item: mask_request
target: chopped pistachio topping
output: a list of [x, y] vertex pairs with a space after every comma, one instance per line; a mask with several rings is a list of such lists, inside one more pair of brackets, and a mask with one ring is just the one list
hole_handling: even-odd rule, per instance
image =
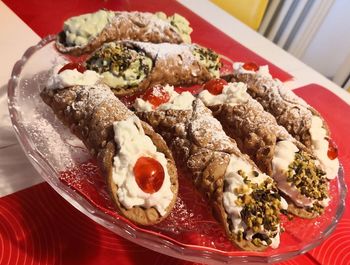
[[112, 42], [105, 45], [89, 58], [86, 63], [87, 69], [95, 71], [99, 73], [104, 77], [103, 79], [106, 84], [113, 88], [124, 88], [137, 86], [148, 75], [152, 68], [153, 60], [146, 56], [143, 51], [137, 51], [124, 45]]
[[[313, 157], [304, 151], [300, 151], [295, 154], [295, 159], [289, 166], [287, 174], [287, 181], [292, 183], [300, 192], [304, 196], [320, 201], [328, 198], [328, 182], [325, 176], [325, 172], [315, 165], [315, 161]], [[319, 202], [314, 202], [313, 207], [309, 207], [307, 210], [311, 212], [315, 212], [322, 213], [324, 208]]]
[[242, 207], [241, 214], [242, 221], [245, 223], [246, 227], [245, 231], [237, 235], [238, 240], [241, 240], [246, 237], [247, 231], [251, 231], [255, 234], [252, 237], [252, 243], [257, 246], [270, 245], [272, 241], [271, 238], [275, 237], [279, 231], [279, 215], [281, 207], [280, 196], [274, 182], [269, 178], [259, 184], [251, 182], [243, 171], [237, 172], [242, 176], [244, 184], [234, 190], [235, 194], [239, 196], [235, 202], [238, 206]]
[[209, 49], [196, 46], [192, 51], [194, 55], [199, 62], [206, 67], [213, 77], [217, 78], [220, 74], [219, 69], [221, 65], [219, 55], [211, 50]]
[[280, 212], [288, 218], [288, 220], [292, 220], [294, 218], [294, 214], [293, 216], [290, 212], [287, 212], [289, 211], [285, 209], [281, 209]]

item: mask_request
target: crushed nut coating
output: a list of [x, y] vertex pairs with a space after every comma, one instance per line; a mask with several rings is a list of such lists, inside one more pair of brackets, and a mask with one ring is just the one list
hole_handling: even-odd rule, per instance
[[315, 212], [322, 213], [324, 208], [319, 202], [323, 200], [328, 198], [328, 182], [325, 176], [325, 172], [315, 165], [315, 161], [311, 155], [302, 151], [300, 151], [295, 154], [295, 158], [293, 162], [289, 165], [287, 181], [292, 183], [301, 193], [303, 195], [309, 198], [316, 200], [312, 207], [308, 207], [307, 210], [311, 212]]
[[125, 77], [125, 71], [132, 67], [137, 67], [136, 71], [140, 74], [147, 76], [151, 70], [149, 66], [146, 62], [146, 60], [150, 60], [143, 51], [137, 51], [126, 46], [119, 44], [114, 45], [107, 45], [95, 52], [93, 56], [87, 60], [86, 64], [88, 69], [98, 72], [98, 73], [109, 72], [116, 76]]
[[235, 203], [243, 208], [241, 212], [241, 217], [246, 226], [245, 230], [239, 238], [246, 239], [247, 231], [251, 231], [255, 233], [252, 238], [252, 243], [257, 246], [268, 245], [272, 244], [271, 237], [275, 237], [277, 233], [279, 233], [278, 229], [280, 221], [279, 217], [281, 206], [280, 200], [281, 198], [275, 185], [272, 179], [267, 179], [259, 184], [251, 182], [243, 171], [237, 171], [242, 177], [245, 184], [235, 189], [235, 194], [239, 196]]

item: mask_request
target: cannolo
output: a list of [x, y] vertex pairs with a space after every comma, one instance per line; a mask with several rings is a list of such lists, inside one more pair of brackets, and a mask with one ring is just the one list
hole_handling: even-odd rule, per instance
[[63, 29], [58, 35], [56, 42], [56, 47], [60, 52], [67, 53], [74, 55], [80, 55], [85, 53], [89, 53], [100, 47], [103, 43], [118, 40], [132, 40], [156, 43], [168, 42], [171, 43], [191, 43], [190, 33], [193, 31], [188, 22], [184, 17], [177, 14], [167, 17], [162, 11], [154, 14], [145, 12], [119, 12], [104, 10], [99, 11], [70, 18], [64, 22]]
[[51, 77], [45, 89], [41, 92], [41, 96], [45, 103], [51, 107], [58, 118], [64, 122], [71, 130], [77, 136], [82, 140], [90, 152], [96, 159], [101, 168], [102, 173], [106, 176], [112, 199], [120, 213], [135, 223], [143, 225], [153, 225], [163, 220], [170, 212], [176, 200], [178, 187], [177, 171], [171, 154], [163, 139], [148, 125], [141, 121], [116, 98], [109, 87], [100, 82], [99, 75], [92, 71], [79, 72], [75, 69], [71, 70], [67, 69]]
[[186, 175], [190, 176], [194, 185], [208, 201], [214, 215], [223, 226], [229, 239], [241, 248], [247, 250], [262, 251], [269, 246], [276, 248], [279, 243], [280, 226], [279, 213], [281, 208], [287, 208], [286, 202], [281, 198], [273, 181], [270, 177], [262, 173], [247, 156], [242, 154], [233, 140], [225, 134], [219, 122], [212, 116], [211, 112], [199, 99], [195, 99], [188, 91], [178, 95], [170, 86], [152, 88], [152, 93], [147, 93], [145, 97], [136, 99], [134, 106], [139, 117], [148, 123], [159, 133], [164, 137], [173, 153], [177, 165], [186, 171]]
[[268, 66], [258, 66], [253, 63], [234, 63], [234, 74], [229, 79], [246, 83], [248, 89], [248, 93], [262, 105], [264, 109], [272, 114], [280, 125], [285, 127], [290, 134], [312, 151], [321, 163], [321, 165], [326, 173], [327, 178], [332, 179], [336, 177], [339, 169], [339, 161], [337, 157], [337, 149], [331, 138], [329, 129], [325, 121], [319, 113], [291, 90], [287, 88], [277, 79], [272, 78], [269, 72]]
[[[205, 89], [197, 96], [203, 101], [206, 106], [212, 110], [214, 117], [218, 119], [222, 125], [225, 132], [236, 141], [240, 150], [251, 158], [262, 171], [272, 177], [277, 182], [277, 187], [289, 204], [288, 211], [294, 214], [306, 218], [313, 218], [323, 213], [324, 209], [329, 204], [328, 187], [328, 180], [325, 176], [325, 172], [321, 168], [319, 162], [306, 147], [290, 135], [285, 128], [277, 124], [276, 119], [269, 113], [265, 111], [262, 106], [247, 93], [247, 85], [241, 82], [224, 84], [226, 81], [214, 80], [208, 82], [204, 87]], [[221, 81], [221, 93], [218, 84]]]
[[166, 43], [157, 44], [138, 42], [124, 41], [122, 42], [112, 42], [105, 44], [87, 59], [85, 64], [87, 69], [93, 70], [101, 74], [105, 83], [112, 88], [113, 92], [118, 96], [132, 95], [136, 93], [140, 93], [153, 86], [158, 85], [169, 84], [177, 86], [187, 86], [204, 82], [212, 78], [219, 76], [219, 56], [209, 49], [194, 45], [180, 44], [182, 45]]

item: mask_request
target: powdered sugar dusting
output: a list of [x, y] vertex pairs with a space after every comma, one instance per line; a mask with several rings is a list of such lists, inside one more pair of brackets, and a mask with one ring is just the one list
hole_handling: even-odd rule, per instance
[[130, 43], [143, 50], [150, 56], [153, 58], [167, 58], [171, 57], [178, 56], [180, 61], [182, 61], [182, 67], [187, 67], [191, 65], [194, 61], [197, 61], [195, 57], [192, 52], [193, 48], [197, 47], [195, 45], [185, 44], [179, 44], [163, 43], [157, 44], [142, 42], [135, 42], [131, 41], [128, 43]]
[[277, 84], [279, 84], [278, 89], [278, 91], [281, 97], [288, 102], [296, 104], [300, 106], [304, 106], [305, 108], [309, 108], [310, 106], [310, 105], [306, 103], [303, 99], [296, 95], [291, 89], [285, 87], [281, 87], [283, 86], [279, 80], [278, 80]]
[[194, 104], [195, 104], [194, 112], [190, 124], [190, 130], [193, 136], [203, 144], [202, 146], [209, 149], [224, 150], [230, 148], [236, 148], [234, 142], [227, 136], [218, 120], [212, 116], [210, 110], [206, 108], [201, 100], [197, 99]]
[[75, 110], [83, 110], [89, 107], [93, 108], [98, 106], [103, 103], [106, 103], [116, 109], [118, 109], [118, 114], [120, 118], [125, 118], [133, 114], [122, 104], [122, 102], [118, 100], [108, 86], [104, 84], [99, 84], [92, 86], [81, 86], [77, 87], [80, 94], [85, 94], [86, 98], [78, 101], [72, 104], [72, 106], [67, 107], [68, 112], [71, 107]]
[[195, 119], [197, 120], [192, 120], [190, 125], [191, 131], [194, 137], [198, 139], [199, 138], [205, 138], [207, 139], [205, 147], [209, 149], [214, 149], [223, 150], [232, 147], [233, 143], [230, 139], [224, 132], [219, 122], [214, 118], [210, 116], [205, 116]]
[[115, 16], [112, 21], [112, 24], [119, 20], [122, 21], [135, 21], [135, 20], [144, 25], [147, 25], [146, 29], [147, 29], [144, 33], [144, 35], [152, 34], [157, 33], [160, 35], [164, 35], [164, 30], [167, 29], [173, 28], [169, 21], [163, 20], [159, 18], [155, 15], [151, 13], [147, 12], [142, 12], [134, 11], [132, 12], [115, 12]]

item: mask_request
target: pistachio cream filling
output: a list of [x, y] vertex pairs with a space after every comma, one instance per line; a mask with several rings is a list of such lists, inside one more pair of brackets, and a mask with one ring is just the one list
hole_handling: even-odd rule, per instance
[[180, 35], [185, 43], [191, 43], [191, 39], [190, 35], [193, 30], [190, 26], [190, 24], [188, 20], [182, 16], [176, 13], [172, 16], [167, 17], [165, 13], [163, 12], [158, 12], [154, 14], [156, 15], [155, 16], [162, 20], [170, 22], [171, 25], [175, 27], [177, 31]]
[[328, 193], [328, 181], [325, 176], [325, 172], [321, 170], [317, 165], [316, 167], [315, 161], [311, 155], [303, 151], [299, 151], [295, 153], [295, 157], [293, 162], [289, 164], [287, 175], [287, 181], [297, 188], [300, 192], [300, 193], [306, 197], [310, 198], [315, 202], [310, 206], [306, 207], [306, 210], [310, 212], [316, 212], [322, 214], [329, 198]]
[[83, 46], [87, 44], [89, 40], [95, 37], [104, 29], [106, 25], [110, 23], [115, 16], [115, 12], [103, 10], [96, 11], [98, 12], [72, 17], [64, 22], [63, 30], [65, 33], [67, 46]]
[[152, 59], [147, 56], [143, 51], [138, 51], [118, 43], [112, 42], [107, 44], [106, 44], [89, 58], [86, 63], [86, 68], [95, 71], [102, 75], [104, 83], [115, 89], [127, 88], [136, 86], [147, 77], [151, 70], [153, 65]]
[[198, 46], [195, 46], [192, 50], [193, 55], [194, 55], [199, 62], [209, 71], [213, 78], [217, 78], [221, 75], [220, 74], [219, 70], [221, 65], [219, 55], [211, 50], [207, 48], [203, 48]]

